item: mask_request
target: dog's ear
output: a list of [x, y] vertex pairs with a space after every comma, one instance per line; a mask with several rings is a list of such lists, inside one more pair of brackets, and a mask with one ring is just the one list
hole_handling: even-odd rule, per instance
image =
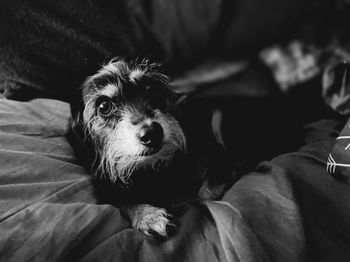
[[90, 139], [86, 135], [84, 129], [83, 117], [84, 105], [83, 101], [79, 98], [71, 101], [70, 104], [70, 108], [71, 114], [68, 125], [68, 130], [66, 136], [68, 141], [72, 147], [79, 164], [84, 165], [82, 166], [87, 167], [93, 157], [90, 153], [95, 151], [91, 149], [92, 145]]

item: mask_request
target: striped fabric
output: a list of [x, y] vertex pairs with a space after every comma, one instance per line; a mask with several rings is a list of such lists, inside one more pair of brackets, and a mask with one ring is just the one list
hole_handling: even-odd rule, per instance
[[333, 146], [332, 151], [329, 153], [326, 168], [327, 168], [327, 172], [335, 178], [340, 180], [346, 182], [350, 183], [350, 121], [349, 119], [345, 126], [337, 138], [336, 142]]

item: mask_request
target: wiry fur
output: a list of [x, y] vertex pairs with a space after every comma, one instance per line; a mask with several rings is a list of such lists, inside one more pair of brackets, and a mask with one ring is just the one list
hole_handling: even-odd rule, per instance
[[[193, 196], [199, 191], [206, 192], [210, 189], [199, 190], [198, 182], [209, 185], [200, 181], [208, 173], [206, 168], [196, 168], [196, 162], [188, 158], [188, 142], [178, 116], [177, 96], [169, 89], [168, 78], [157, 70], [157, 66], [145, 60], [126, 63], [123, 59], [116, 58], [104, 66], [94, 75], [87, 78], [82, 87], [82, 98], [80, 106], [72, 106], [72, 114], [71, 129], [76, 137], [80, 137], [82, 146], [87, 156], [86, 163], [91, 169], [92, 175], [97, 179], [102, 179], [112, 185], [119, 185], [119, 189], [135, 188], [126, 198], [133, 194], [138, 194], [139, 189], [147, 193], [142, 196], [154, 195], [158, 198], [163, 198], [162, 194], [167, 194], [164, 201], [170, 201], [173, 193], [177, 194], [181, 193]], [[163, 237], [167, 237], [167, 227], [172, 225], [166, 209], [145, 203], [146, 199], [139, 199], [139, 203], [129, 204], [127, 211], [133, 226], [146, 234], [155, 233]], [[138, 135], [144, 126], [150, 126], [154, 122], [162, 129], [162, 139], [159, 148], [153, 150], [141, 143]], [[107, 102], [111, 107], [108, 115], [103, 115], [99, 109], [102, 100]], [[142, 184], [134, 185], [136, 176], [143, 177]], [[147, 189], [151, 182], [153, 188], [148, 194]], [[175, 185], [182, 186], [181, 190], [176, 190]], [[205, 170], [204, 174], [197, 170]], [[181, 183], [185, 178], [189, 181]], [[159, 188], [160, 180], [163, 184]], [[132, 195], [132, 199], [138, 198]], [[189, 162], [192, 167], [188, 167]], [[147, 185], [142, 185], [146, 181]]]
[[117, 125], [108, 126], [98, 117], [91, 115], [91, 111], [89, 103], [84, 111], [84, 119], [87, 124], [84, 131], [95, 141], [97, 157], [94, 161], [100, 160], [96, 165], [95, 175], [108, 175], [108, 179], [115, 183], [119, 180], [126, 184], [136, 169], [146, 170], [151, 168], [156, 171], [162, 168], [166, 168], [167, 164], [170, 163], [174, 155], [180, 153], [184, 154], [186, 150], [185, 136], [179, 124], [173, 116], [164, 114], [158, 110], [154, 110], [154, 117], [143, 120], [142, 123], [146, 123], [152, 121], [158, 122], [162, 127], [164, 131], [164, 143], [160, 151], [153, 155], [147, 156], [143, 155], [147, 149], [138, 142], [135, 136], [139, 127], [140, 126], [131, 124], [130, 119], [134, 113], [127, 106], [120, 114], [120, 119]]
[[149, 230], [151, 225], [152, 230], [162, 236], [167, 236], [167, 227], [171, 226], [176, 227], [171, 221], [171, 217], [168, 213], [166, 209], [160, 208], [145, 204], [141, 205], [137, 205], [130, 209], [129, 213], [132, 214], [132, 218], [133, 218], [131, 222], [134, 228], [137, 228], [146, 235], [151, 235]]
[[[133, 64], [129, 65], [122, 60], [112, 60], [95, 75], [88, 78], [84, 85], [83, 93], [85, 93], [84, 99], [85, 107], [83, 111], [83, 127], [85, 135], [90, 137], [93, 142], [96, 153], [94, 168], [95, 175], [107, 176], [113, 183], [120, 181], [126, 185], [135, 170], [139, 170], [152, 169], [156, 171], [167, 166], [171, 161], [174, 155], [180, 153], [185, 153], [186, 149], [186, 141], [185, 136], [177, 120], [170, 114], [162, 111], [156, 108], [152, 108], [152, 116], [147, 116], [131, 103], [123, 103], [115, 110], [118, 115], [118, 122], [108, 123], [96, 113], [95, 103], [99, 96], [104, 95], [108, 97], [117, 96], [123, 98], [123, 81], [128, 81], [133, 85], [137, 85], [137, 83], [142, 77], [146, 77], [154, 79], [166, 87], [169, 84], [166, 76], [150, 69], [155, 68], [155, 64], [150, 64], [145, 60], [138, 64]], [[164, 143], [160, 151], [153, 155], [145, 156], [144, 154], [147, 149], [138, 141], [135, 135], [142, 124], [150, 123], [151, 121], [155, 121], [160, 124], [164, 131]], [[108, 81], [108, 84], [104, 86], [98, 86], [95, 82], [97, 78], [114, 75], [114, 82]], [[136, 116], [141, 119], [140, 124], [136, 125], [131, 123], [131, 119]]]

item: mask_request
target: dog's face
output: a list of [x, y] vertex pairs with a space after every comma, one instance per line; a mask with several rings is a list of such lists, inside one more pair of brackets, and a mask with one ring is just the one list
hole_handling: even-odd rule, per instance
[[89, 144], [94, 151], [95, 163], [91, 163], [94, 175], [102, 176], [112, 182], [119, 182], [126, 184], [131, 180], [134, 173], [141, 171], [157, 171], [166, 168], [177, 154], [184, 154], [186, 150], [186, 141], [184, 133], [177, 119], [176, 95], [170, 90], [167, 77], [157, 71], [154, 65], [144, 61], [140, 63], [127, 63], [122, 60], [113, 60], [103, 67], [94, 75], [88, 78], [83, 85], [82, 96], [83, 106], [73, 118], [73, 126], [81, 128], [84, 142]]

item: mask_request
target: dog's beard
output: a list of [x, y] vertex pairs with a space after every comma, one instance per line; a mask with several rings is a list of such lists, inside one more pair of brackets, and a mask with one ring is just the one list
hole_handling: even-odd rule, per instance
[[126, 111], [122, 113], [119, 122], [113, 126], [109, 126], [97, 116], [91, 117], [86, 126], [86, 135], [89, 135], [94, 142], [97, 156], [94, 165], [94, 173], [114, 183], [119, 182], [126, 185], [132, 182], [133, 174], [145, 172], [158, 172], [166, 168], [172, 163], [174, 156], [186, 153], [186, 141], [184, 133], [177, 120], [172, 115], [164, 114], [157, 110], [152, 120], [157, 121], [163, 129], [164, 133], [164, 140], [160, 150], [153, 154], [148, 154], [149, 149], [142, 145], [136, 137], [137, 127], [130, 122], [130, 112]]

